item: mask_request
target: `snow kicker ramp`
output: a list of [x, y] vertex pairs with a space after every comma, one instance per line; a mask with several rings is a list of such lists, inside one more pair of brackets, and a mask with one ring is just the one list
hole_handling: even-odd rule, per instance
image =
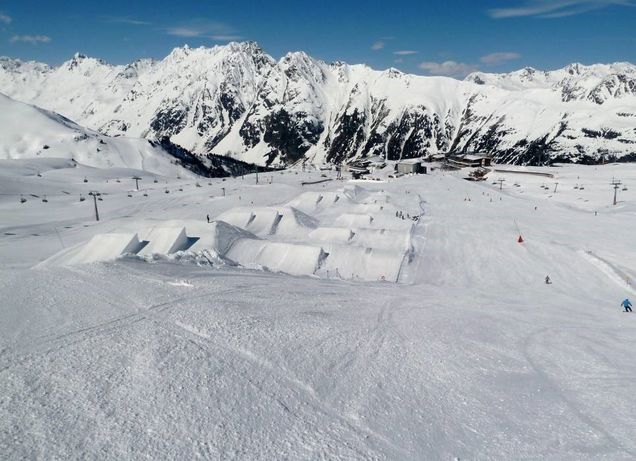
[[281, 208], [269, 207], [238, 207], [227, 211], [218, 216], [217, 220], [226, 222], [230, 224], [244, 229], [256, 235], [262, 236], [275, 235], [300, 238], [306, 235], [318, 226], [318, 221], [314, 218], [293, 207], [286, 206]]
[[142, 239], [149, 243], [138, 253], [143, 256], [155, 254], [161, 254], [166, 255], [185, 250], [190, 246], [190, 241], [186, 233], [185, 227], [159, 226], [149, 229], [142, 233]]
[[345, 244], [349, 243], [355, 234], [351, 229], [339, 227], [318, 227], [309, 234], [308, 239], [313, 242], [326, 243], [334, 243]]
[[260, 240], [257, 236], [241, 228], [222, 221], [212, 221], [211, 228], [196, 245], [195, 249], [211, 249], [221, 256], [225, 257], [234, 244], [240, 239], [255, 240]]
[[308, 191], [301, 194], [289, 202], [288, 201], [288, 206], [292, 207], [307, 213], [312, 213], [312, 212], [324, 209], [329, 209], [352, 203], [350, 199], [342, 193], [334, 192], [322, 192]]
[[382, 229], [370, 229], [362, 228], [353, 230], [354, 234], [350, 243], [353, 245], [365, 247], [371, 247], [375, 249], [390, 250], [401, 252], [406, 251], [410, 246], [410, 234], [409, 229], [400, 230]]
[[39, 266], [56, 265], [75, 265], [114, 260], [126, 254], [136, 254], [143, 248], [144, 244], [139, 239], [137, 233], [108, 233], [94, 235], [90, 241], [62, 251], [46, 260]]
[[398, 276], [404, 253], [400, 252], [355, 246], [332, 245], [328, 244], [323, 247], [328, 255], [318, 274], [330, 278], [339, 278], [343, 279], [375, 281], [381, 280], [396, 281]]
[[312, 242], [323, 244], [328, 244], [347, 245], [402, 252], [406, 251], [410, 245], [410, 234], [408, 229], [397, 230], [389, 229], [358, 228], [334, 227], [319, 227], [308, 234], [308, 240]]
[[293, 275], [311, 275], [317, 272], [327, 256], [321, 247], [315, 246], [259, 240], [241, 238], [235, 241], [225, 255], [225, 257], [245, 267], [256, 266], [261, 266], [275, 272], [282, 272]]
[[343, 213], [336, 218], [335, 223], [340, 226], [345, 227], [367, 227], [371, 226], [374, 220], [373, 216], [369, 214], [357, 213]]

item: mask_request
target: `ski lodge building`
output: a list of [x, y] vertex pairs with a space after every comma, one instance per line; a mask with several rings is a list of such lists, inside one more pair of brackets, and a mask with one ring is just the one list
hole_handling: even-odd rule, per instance
[[427, 170], [425, 166], [422, 165], [421, 159], [405, 159], [399, 161], [396, 165], [396, 172], [399, 174], [426, 174]]
[[447, 158], [447, 162], [450, 164], [461, 168], [466, 167], [486, 167], [491, 166], [492, 161], [491, 157], [486, 155], [480, 154], [464, 154], [462, 155], [452, 155]]

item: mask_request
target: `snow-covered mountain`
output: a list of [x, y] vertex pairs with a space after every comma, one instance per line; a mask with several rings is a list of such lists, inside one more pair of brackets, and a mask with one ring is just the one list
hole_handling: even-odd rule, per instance
[[169, 137], [171, 141], [199, 155], [218, 154], [260, 164], [288, 165], [306, 158], [315, 163], [338, 162], [375, 155], [396, 159], [443, 152], [486, 152], [501, 162], [539, 164], [555, 161], [594, 162], [606, 159], [636, 160], [636, 66], [628, 63], [584, 66], [577, 63], [549, 73], [528, 68], [507, 74], [472, 73], [464, 82], [449, 78], [409, 75], [394, 69], [377, 71], [363, 65], [350, 65], [340, 62], [328, 64], [300, 52], [289, 53], [277, 62], [252, 41], [208, 48], [177, 48], [161, 61], [143, 60], [121, 67], [78, 54], [55, 69], [44, 64], [0, 58], [0, 91], [16, 99], [54, 110], [106, 135], [157, 138]]
[[62, 115], [14, 100], [0, 93], [0, 159], [62, 158], [72, 160], [80, 164], [97, 168], [131, 168], [169, 176], [181, 175], [188, 176], [194, 173], [205, 176], [220, 177], [238, 173], [242, 170], [252, 171], [253, 167], [233, 159], [222, 157], [207, 156], [203, 158], [194, 155], [165, 139], [157, 140], [123, 137], [111, 137], [80, 126]]
[[61, 115], [13, 100], [5, 95], [0, 94], [0, 159], [27, 159], [41, 157], [73, 159], [81, 164], [97, 168], [131, 168], [150, 171], [158, 174], [173, 175], [177, 173], [185, 173], [184, 169], [174, 164], [175, 159], [156, 144], [151, 144], [148, 140], [122, 137], [112, 138], [82, 127]]

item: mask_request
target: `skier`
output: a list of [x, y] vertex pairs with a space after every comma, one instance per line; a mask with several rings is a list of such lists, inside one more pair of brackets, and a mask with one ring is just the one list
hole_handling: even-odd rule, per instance
[[627, 297], [621, 304], [621, 306], [625, 309], [624, 312], [632, 312], [632, 305], [629, 299]]
[[210, 218], [209, 214], [206, 215], [207, 221], [209, 224], [210, 222]]
[[547, 284], [551, 284], [552, 283], [550, 278], [549, 275], [546, 275], [545, 279], [545, 283]]

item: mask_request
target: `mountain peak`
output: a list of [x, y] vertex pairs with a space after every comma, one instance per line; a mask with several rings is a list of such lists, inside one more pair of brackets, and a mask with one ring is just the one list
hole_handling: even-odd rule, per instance
[[76, 52], [71, 59], [63, 64], [63, 68], [64, 67], [69, 70], [72, 70], [80, 66], [83, 66], [87, 64], [104, 65], [108, 65], [104, 60], [95, 58], [88, 57], [88, 56], [79, 52]]
[[236, 50], [253, 54], [264, 54], [264, 49], [255, 41], [242, 41], [240, 42], [234, 41], [230, 42], [225, 46], [233, 50]]

